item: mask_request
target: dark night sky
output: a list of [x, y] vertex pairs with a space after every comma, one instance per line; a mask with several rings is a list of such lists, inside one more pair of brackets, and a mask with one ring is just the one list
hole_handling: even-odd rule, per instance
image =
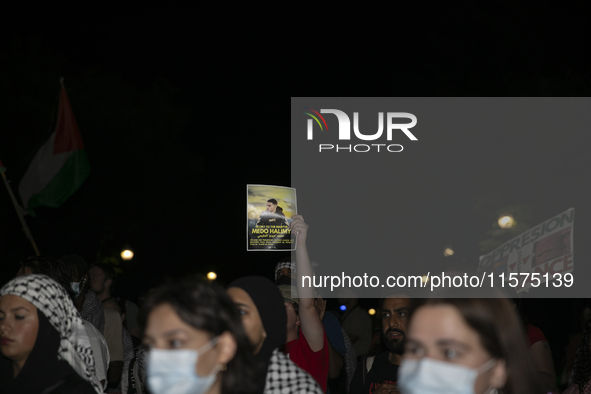
[[[231, 54], [218, 53], [215, 66], [211, 60], [211, 43], [192, 14], [183, 16], [173, 10], [146, 13], [133, 7], [123, 6], [114, 12], [96, 10], [82, 18], [65, 14], [25, 32], [16, 32], [7, 38], [9, 45], [0, 51], [4, 71], [2, 103], [7, 110], [0, 154], [15, 191], [30, 159], [38, 146], [46, 139], [59, 87], [59, 77], [64, 75], [69, 97], [91, 162], [91, 175], [80, 189], [59, 209], [39, 208], [37, 217], [27, 219], [42, 254], [58, 256], [74, 252], [92, 261], [101, 256], [116, 255], [127, 242], [135, 252], [133, 263], [124, 271], [134, 277], [136, 292], [159, 282], [166, 275], [179, 276], [216, 270], [222, 283], [248, 273], [271, 274], [275, 262], [285, 254], [246, 253], [244, 231], [245, 188], [247, 183], [290, 185], [289, 133], [273, 134], [273, 141], [284, 146], [285, 156], [274, 172], [254, 164], [260, 147], [269, 137], [264, 125], [277, 125], [275, 108], [247, 97], [234, 72], [241, 55], [236, 47]], [[19, 258], [32, 254], [5, 191], [0, 194], [3, 241], [2, 283], [15, 274]]]

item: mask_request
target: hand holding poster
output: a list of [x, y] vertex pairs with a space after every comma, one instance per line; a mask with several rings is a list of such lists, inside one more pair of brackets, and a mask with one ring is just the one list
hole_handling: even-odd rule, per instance
[[289, 227], [292, 216], [297, 215], [296, 202], [296, 189], [278, 186], [256, 185], [247, 185], [247, 250], [295, 250], [295, 238], [291, 236], [291, 231]]
[[[573, 254], [573, 242], [574, 208], [571, 208], [514, 238], [486, 255], [480, 257], [478, 272], [484, 271], [509, 274], [516, 273], [528, 273], [542, 276], [548, 273], [551, 278], [554, 273], [565, 273], [572, 272], [574, 267]], [[519, 286], [518, 292], [526, 290], [532, 287], [531, 280]]]

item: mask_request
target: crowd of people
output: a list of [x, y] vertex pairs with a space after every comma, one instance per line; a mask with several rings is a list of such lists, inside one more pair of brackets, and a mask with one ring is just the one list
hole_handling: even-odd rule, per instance
[[344, 293], [338, 301], [347, 308], [344, 315], [328, 310], [321, 290], [303, 286], [302, 277], [314, 275], [307, 249], [308, 224], [297, 214], [289, 225], [298, 238], [295, 262], [284, 261], [277, 264], [273, 277], [249, 276], [236, 279], [225, 288], [213, 282], [183, 281], [165, 284], [148, 292], [139, 306], [126, 299], [114, 296], [115, 272], [109, 264], [88, 265], [81, 256], [67, 255], [60, 258], [34, 257], [23, 260], [15, 278], [0, 287], [0, 393], [63, 394], [71, 393], [182, 394], [329, 393], [333, 394], [440, 393], [511, 394], [558, 393], [566, 386], [565, 394], [591, 393], [591, 319], [583, 320], [581, 332], [571, 346], [573, 355], [564, 384], [557, 378], [548, 342], [541, 330], [529, 323], [516, 303], [506, 298], [472, 298], [440, 293], [437, 298], [419, 299], [403, 288], [386, 294], [380, 301], [381, 320], [380, 347], [372, 346], [372, 321], [353, 295]]

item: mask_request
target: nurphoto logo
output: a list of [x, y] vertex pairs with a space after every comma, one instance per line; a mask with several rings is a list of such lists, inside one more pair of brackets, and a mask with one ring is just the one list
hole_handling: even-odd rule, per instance
[[[303, 112], [312, 118], [307, 120], [307, 140], [313, 140], [314, 136], [314, 120], [322, 132], [329, 132], [327, 123], [322, 114], [332, 114], [336, 116], [339, 124], [338, 133], [338, 139], [341, 141], [351, 140], [351, 124], [349, 116], [343, 111], [335, 109], [321, 109], [320, 112], [307, 107], [302, 107], [310, 112]], [[412, 141], [418, 140], [415, 136], [409, 129], [413, 128], [417, 124], [417, 120], [416, 116], [410, 113], [402, 112], [386, 112], [386, 141], [392, 141], [394, 131], [401, 131]], [[319, 152], [328, 151], [333, 151], [337, 152], [342, 151], [363, 153], [373, 151], [402, 152], [403, 146], [399, 144], [372, 143], [374, 144], [337, 145], [329, 144], [319, 144]], [[381, 138], [384, 133], [384, 112], [378, 112], [378, 131], [372, 134], [364, 134], [359, 129], [359, 112], [353, 112], [353, 133], [356, 138], [363, 141], [375, 141]], [[393, 123], [394, 119], [409, 119], [411, 123]]]

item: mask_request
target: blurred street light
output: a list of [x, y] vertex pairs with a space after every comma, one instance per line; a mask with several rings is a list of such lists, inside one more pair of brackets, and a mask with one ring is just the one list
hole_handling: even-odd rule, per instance
[[214, 272], [210, 272], [207, 274], [207, 278], [210, 280], [215, 280], [217, 278], [217, 274]]
[[444, 256], [448, 257], [453, 255], [454, 254], [454, 250], [450, 247], [446, 247], [443, 252]]
[[427, 275], [423, 275], [425, 276], [422, 276], [422, 283], [425, 284], [429, 281], [429, 277]]
[[376, 314], [376, 310], [372, 308], [370, 309], [369, 309], [368, 313], [373, 316], [374, 315]]
[[121, 258], [124, 260], [130, 260], [133, 258], [134, 254], [130, 249], [124, 249], [121, 253]]
[[516, 223], [514, 218], [510, 215], [503, 215], [505, 216], [501, 216], [498, 220], [498, 223], [501, 228], [506, 229], [512, 228], [515, 224]]

